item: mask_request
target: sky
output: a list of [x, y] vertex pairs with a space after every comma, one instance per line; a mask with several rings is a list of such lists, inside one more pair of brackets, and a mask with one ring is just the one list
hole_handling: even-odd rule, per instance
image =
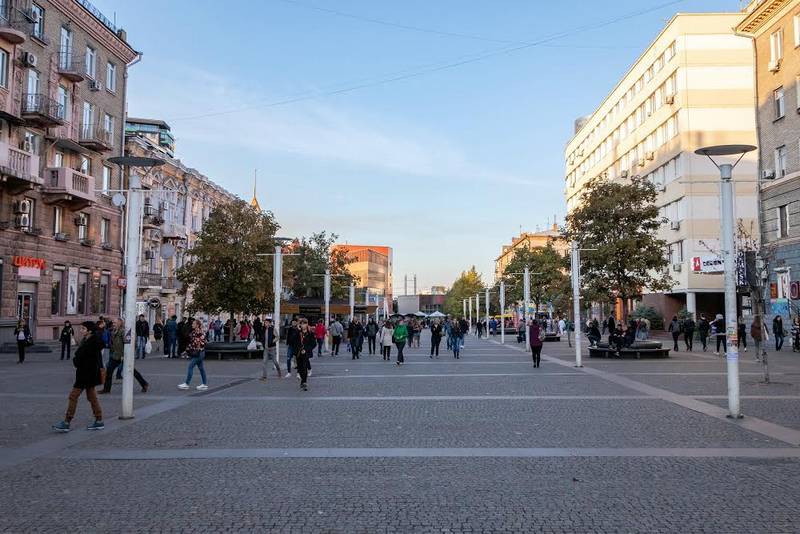
[[176, 136], [176, 156], [234, 193], [249, 201], [257, 168], [259, 205], [275, 214], [282, 236], [302, 236], [322, 230], [338, 234], [340, 242], [393, 247], [395, 295], [403, 293], [403, 276], [416, 274], [418, 291], [449, 284], [474, 264], [487, 283], [493, 282], [494, 262], [503, 244], [522, 231], [542, 229], [565, 216], [563, 152], [576, 118], [592, 112], [675, 12], [739, 11], [739, 0], [475, 1], [260, 0], [219, 2], [208, 0], [91, 0], [110, 19], [126, 30], [129, 43], [144, 56], [129, 72], [128, 115], [165, 119]]

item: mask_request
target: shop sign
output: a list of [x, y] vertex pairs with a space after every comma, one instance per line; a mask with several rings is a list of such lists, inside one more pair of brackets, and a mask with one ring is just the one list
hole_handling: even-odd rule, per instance
[[159, 298], [157, 297], [151, 297], [147, 302], [149, 307], [155, 309], [159, 308], [161, 306], [161, 302]]
[[24, 267], [42, 270], [45, 268], [45, 261], [43, 258], [39, 258], [26, 256], [13, 256], [13, 264], [17, 267]]
[[790, 287], [790, 296], [792, 300], [800, 300], [800, 281], [792, 281]]
[[698, 256], [692, 258], [691, 264], [692, 266], [692, 272], [699, 273], [720, 273], [724, 272], [724, 262], [721, 256]]
[[770, 298], [773, 299], [777, 299], [778, 297], [778, 288], [777, 283], [772, 282], [771, 284], [770, 282]]
[[127, 287], [127, 279], [124, 277], [118, 277], [116, 283], [117, 287], [119, 288], [123, 288]]

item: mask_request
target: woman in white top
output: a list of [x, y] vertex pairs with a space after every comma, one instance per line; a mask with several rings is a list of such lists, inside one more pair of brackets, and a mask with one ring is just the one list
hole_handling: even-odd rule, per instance
[[387, 320], [384, 325], [381, 329], [379, 338], [382, 349], [383, 360], [390, 361], [391, 345], [392, 347], [394, 330], [391, 322]]
[[23, 320], [19, 320], [14, 331], [14, 336], [17, 343], [18, 353], [18, 364], [22, 364], [25, 359], [25, 349], [30, 344], [31, 336], [29, 328]]

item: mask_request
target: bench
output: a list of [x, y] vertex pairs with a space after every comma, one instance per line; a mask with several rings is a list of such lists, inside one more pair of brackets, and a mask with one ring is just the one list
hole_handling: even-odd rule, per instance
[[261, 344], [257, 343], [258, 348], [254, 350], [248, 350], [247, 346], [250, 342], [244, 341], [239, 342], [213, 342], [207, 343], [205, 347], [206, 357], [209, 358], [216, 354], [218, 360], [228, 357], [232, 359], [245, 358], [249, 359], [254, 358], [262, 358], [263, 354], [263, 348]]
[[589, 353], [590, 357], [617, 357], [621, 358], [632, 357], [639, 359], [642, 357], [653, 357], [668, 358], [670, 349], [662, 347], [662, 343], [655, 341], [636, 341], [631, 346], [622, 348], [618, 355], [616, 347], [609, 347], [608, 343], [602, 342], [589, 348]]

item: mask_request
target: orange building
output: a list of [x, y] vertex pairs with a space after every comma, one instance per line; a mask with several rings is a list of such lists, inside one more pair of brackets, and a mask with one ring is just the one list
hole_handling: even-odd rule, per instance
[[391, 303], [393, 282], [392, 273], [393, 260], [391, 247], [382, 246], [339, 244], [334, 246], [334, 250], [344, 250], [351, 262], [348, 266], [349, 271], [359, 279], [358, 288], [368, 290], [370, 295], [385, 296]]

